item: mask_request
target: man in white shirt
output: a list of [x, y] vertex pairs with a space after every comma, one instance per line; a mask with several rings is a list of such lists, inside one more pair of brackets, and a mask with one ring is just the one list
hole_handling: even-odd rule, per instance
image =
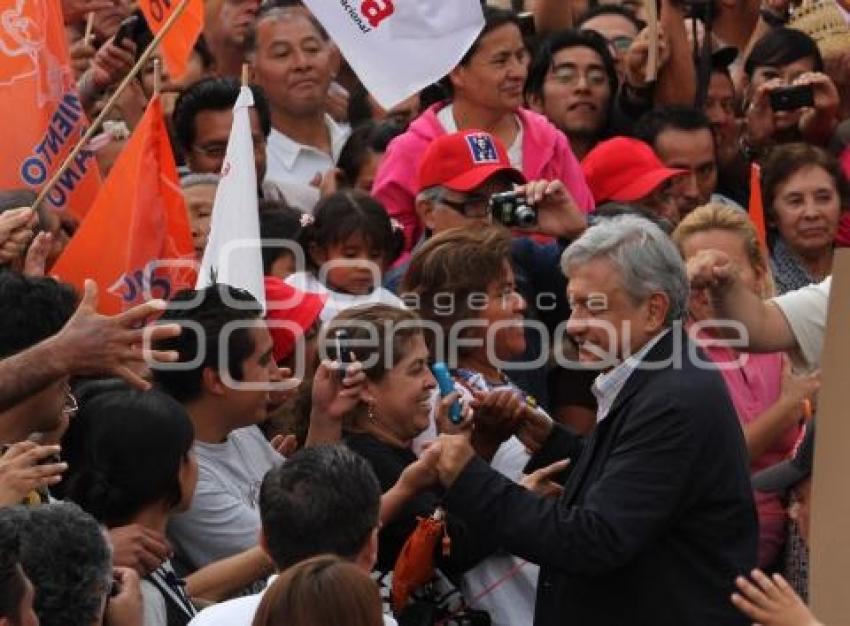
[[[199, 291], [187, 291], [177, 295], [161, 318], [178, 324], [184, 329], [180, 336], [158, 344], [158, 348], [178, 351], [181, 367], [154, 370], [154, 378], [158, 386], [182, 403], [191, 417], [195, 432], [194, 452], [198, 459], [199, 475], [191, 509], [171, 517], [167, 533], [177, 551], [177, 562], [190, 573], [216, 561], [256, 547], [260, 526], [260, 517], [257, 502], [261, 481], [268, 471], [282, 462], [283, 458], [266, 440], [256, 425], [266, 418], [270, 384], [282, 378], [272, 356], [272, 341], [259, 304], [245, 291], [219, 284]], [[258, 565], [255, 580], [265, 578], [271, 571]]]
[[[294, 454], [287, 463], [268, 473], [263, 481], [259, 496], [259, 505], [262, 522], [261, 544], [280, 571], [303, 560], [319, 554], [335, 554], [350, 561], [370, 573], [376, 561], [378, 520], [381, 497], [380, 485], [367, 461], [343, 445], [307, 447]], [[190, 626], [250, 626], [263, 594], [259, 593], [217, 604], [204, 610], [190, 622]], [[385, 614], [384, 625], [395, 626], [395, 620]]]
[[796, 363], [810, 369], [818, 367], [820, 361], [826, 324], [827, 310], [831, 284], [831, 276], [817, 284], [810, 285], [769, 300], [763, 301], [744, 286], [739, 279], [738, 270], [726, 255], [716, 250], [706, 250], [688, 261], [688, 273], [693, 289], [709, 289], [719, 318], [733, 320], [742, 324], [746, 332], [742, 338], [746, 343], [746, 349], [756, 352], [790, 351]]
[[270, 101], [272, 113], [272, 130], [267, 145], [268, 179], [280, 183], [297, 183], [306, 185], [319, 180], [326, 171], [333, 169], [349, 133], [349, 129], [337, 125], [328, 114], [328, 93], [334, 72], [339, 63], [339, 54], [318, 21], [303, 8], [262, 7], [247, 44], [256, 82], [264, 89]]

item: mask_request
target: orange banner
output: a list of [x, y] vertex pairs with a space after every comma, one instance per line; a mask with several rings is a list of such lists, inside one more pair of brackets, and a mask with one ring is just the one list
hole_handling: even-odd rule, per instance
[[760, 167], [757, 163], [751, 163], [750, 190], [748, 209], [749, 217], [756, 231], [763, 250], [767, 251], [767, 243], [764, 210], [761, 190]]
[[[159, 45], [163, 60], [170, 76], [174, 81], [182, 78], [186, 71], [189, 57], [196, 42], [204, 27], [204, 6], [202, 0], [189, 0], [189, 4]], [[139, 0], [138, 4], [144, 15], [151, 32], [156, 35], [180, 3], [180, 0]]]
[[[0, 5], [0, 109], [3, 113], [2, 150], [0, 154], [0, 188], [11, 189], [29, 188], [37, 193], [50, 178], [80, 138], [88, 123], [77, 93], [69, 56], [60, 3], [55, 0], [1, 0]], [[98, 193], [100, 178], [94, 156], [90, 151], [83, 150], [47, 196], [44, 206], [59, 210], [69, 209], [78, 215], [83, 215]]]
[[168, 298], [177, 290], [194, 286], [196, 275], [193, 246], [187, 212], [179, 184], [176, 168], [159, 98], [155, 97], [108, 176], [95, 202], [67, 247], [50, 272], [81, 289], [85, 278], [95, 279], [100, 289], [99, 311], [113, 314], [154, 297]]

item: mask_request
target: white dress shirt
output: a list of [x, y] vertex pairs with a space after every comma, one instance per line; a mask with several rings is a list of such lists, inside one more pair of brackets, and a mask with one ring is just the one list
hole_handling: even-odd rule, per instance
[[325, 121], [331, 140], [331, 155], [319, 150], [314, 147], [299, 143], [277, 130], [273, 128], [268, 138], [267, 147], [267, 170], [266, 179], [279, 183], [292, 183], [309, 184], [316, 174], [323, 174], [328, 170], [334, 168], [344, 145], [350, 134], [350, 128], [338, 124], [329, 116], [325, 114]]

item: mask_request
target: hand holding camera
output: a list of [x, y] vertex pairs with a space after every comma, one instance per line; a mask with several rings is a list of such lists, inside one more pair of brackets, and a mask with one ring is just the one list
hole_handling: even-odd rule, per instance
[[815, 142], [828, 141], [832, 134], [838, 122], [840, 98], [837, 88], [831, 78], [822, 72], [806, 72], [795, 79], [794, 86], [802, 89], [811, 90], [811, 105], [803, 110], [799, 123], [799, 128], [807, 141]]
[[829, 77], [819, 72], [807, 72], [795, 78], [792, 84], [788, 85], [778, 78], [770, 80], [758, 87], [747, 110], [748, 139], [752, 146], [761, 146], [769, 143], [777, 129], [776, 113], [798, 114], [796, 124], [806, 140], [818, 143], [830, 136], [837, 121], [837, 116], [840, 99], [837, 89]]
[[510, 228], [515, 228], [537, 232], [554, 237], [572, 239], [582, 232], [586, 227], [586, 218], [560, 180], [538, 180], [532, 181], [509, 192], [493, 195], [490, 200], [490, 213], [492, 221]]

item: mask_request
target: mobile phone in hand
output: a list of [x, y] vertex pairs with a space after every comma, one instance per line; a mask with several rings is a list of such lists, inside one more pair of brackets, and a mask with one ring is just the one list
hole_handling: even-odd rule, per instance
[[137, 24], [139, 19], [138, 15], [135, 14], [128, 17], [122, 21], [114, 37], [114, 44], [120, 47], [125, 39], [132, 38], [135, 33]]
[[339, 364], [339, 368], [338, 375], [340, 379], [345, 378], [348, 366], [352, 361], [351, 355], [346, 345], [349, 338], [347, 331], [341, 329], [334, 332], [334, 340], [333, 349], [335, 353], [334, 358]]
[[[441, 397], [444, 397], [455, 391], [455, 384], [449, 372], [447, 365], [442, 362], [435, 362], [431, 368], [433, 374], [438, 384]], [[462, 413], [460, 401], [456, 400], [451, 406], [449, 412], [449, 420], [456, 425], [461, 423], [462, 419]]]

